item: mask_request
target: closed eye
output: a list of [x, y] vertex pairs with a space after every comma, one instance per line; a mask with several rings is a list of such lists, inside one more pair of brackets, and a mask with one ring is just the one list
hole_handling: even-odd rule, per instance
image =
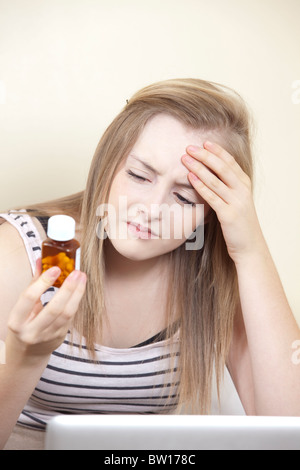
[[177, 192], [176, 195], [178, 198], [180, 200], [186, 204], [188, 204], [192, 206], [193, 208], [196, 204], [186, 199], [179, 194]]
[[129, 171], [128, 169], [127, 174], [130, 176], [136, 179], [142, 180], [143, 181], [147, 181], [147, 179], [138, 175], [134, 174], [130, 169]]
[[[182, 202], [185, 204], [191, 205], [192, 207], [196, 206], [196, 203], [194, 203], [188, 200], [179, 194], [177, 193], [175, 193], [177, 198]], [[126, 171], [129, 176], [135, 179], [142, 181], [148, 181], [147, 178], [145, 178], [141, 176], [137, 175], [130, 170], [128, 170]]]

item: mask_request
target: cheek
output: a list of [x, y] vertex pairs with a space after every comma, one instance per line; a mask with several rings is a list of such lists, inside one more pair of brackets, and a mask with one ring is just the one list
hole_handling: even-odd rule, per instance
[[[179, 245], [189, 238], [199, 225], [203, 223], [205, 214], [205, 210], [204, 205], [200, 204], [193, 208], [190, 206], [184, 206], [176, 204], [170, 206], [165, 205], [161, 210], [160, 215], [160, 220], [159, 233], [161, 234], [161, 238], [166, 242], [173, 244]], [[154, 216], [152, 220], [156, 220]]]
[[109, 197], [108, 203], [111, 204], [120, 215], [122, 219], [128, 215], [128, 209], [132, 206], [136, 206], [140, 201], [140, 191], [137, 186], [130, 181], [123, 173], [119, 173], [115, 178], [112, 185]]
[[112, 184], [108, 200], [108, 204], [110, 215], [110, 221], [112, 224], [113, 220], [116, 223], [118, 216], [122, 220], [126, 214], [126, 208], [128, 204], [128, 184], [122, 175], [118, 174], [115, 178]]
[[119, 196], [123, 196], [127, 194], [127, 185], [125, 180], [121, 173], [118, 173], [115, 177], [112, 184], [109, 196], [109, 203], [110, 203], [117, 206], [118, 202]]
[[199, 225], [203, 223], [205, 215], [205, 208], [203, 204], [197, 204], [197, 206], [192, 208], [189, 206], [184, 206], [181, 212], [181, 214], [177, 214], [177, 216], [174, 220], [174, 224], [172, 224], [175, 229], [174, 233], [172, 238], [184, 240], [188, 239], [190, 236], [196, 229]]

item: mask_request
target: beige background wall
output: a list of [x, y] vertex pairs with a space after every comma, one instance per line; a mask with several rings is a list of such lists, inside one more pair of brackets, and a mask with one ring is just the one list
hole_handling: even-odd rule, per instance
[[0, 211], [16, 205], [45, 200], [78, 191], [84, 188], [93, 152], [104, 129], [124, 105], [128, 97], [139, 88], [157, 80], [180, 77], [197, 77], [223, 83], [236, 89], [246, 100], [252, 110], [256, 125], [255, 147], [256, 165], [256, 203], [262, 226], [279, 271], [290, 302], [300, 323], [300, 177], [300, 23], [300, 0], [180, 0], [0, 0]]

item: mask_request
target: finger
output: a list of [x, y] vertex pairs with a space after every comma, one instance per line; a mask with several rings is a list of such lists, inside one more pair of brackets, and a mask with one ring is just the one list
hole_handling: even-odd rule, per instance
[[54, 284], [55, 280], [59, 277], [61, 271], [59, 267], [52, 267], [36, 279], [32, 281], [28, 288], [23, 291], [16, 304], [12, 310], [11, 317], [11, 327], [13, 328], [14, 321], [18, 324], [27, 320], [35, 305], [40, 299], [41, 295], [50, 287]]
[[77, 285], [72, 295], [69, 300], [64, 307], [62, 311], [56, 318], [53, 322], [48, 324], [48, 331], [51, 335], [51, 332], [55, 332], [62, 328], [69, 329], [69, 325], [73, 320], [78, 310], [80, 303], [85, 292], [87, 278], [85, 274], [81, 273], [80, 279], [77, 281]]
[[[203, 184], [217, 195], [224, 201], [229, 204], [230, 198], [230, 188], [219, 178], [213, 173], [203, 164], [197, 160], [188, 156], [184, 156], [183, 161], [188, 169], [192, 172], [192, 174], [196, 175]], [[197, 192], [199, 189], [203, 190], [203, 188], [198, 181]], [[204, 194], [198, 193], [202, 196]]]
[[32, 311], [27, 320], [27, 322], [29, 322], [33, 320], [42, 310], [43, 309], [43, 305], [40, 299], [39, 301], [37, 301]]
[[[29, 322], [38, 315], [43, 308], [43, 304], [42, 304], [41, 300], [38, 300], [34, 306], [32, 311], [27, 321]], [[36, 262], [35, 273], [31, 283], [30, 284], [34, 283], [39, 277], [42, 273], [42, 258], [38, 258]]]
[[78, 282], [78, 285], [74, 292], [72, 296], [69, 300], [65, 308], [64, 313], [68, 318], [68, 316], [70, 317], [74, 315], [77, 311], [81, 300], [85, 292], [87, 280], [87, 276], [83, 273], [81, 273], [81, 276]]
[[84, 292], [86, 280], [86, 275], [78, 271], [73, 271], [66, 279], [62, 286], [52, 299], [42, 311], [35, 320], [35, 327], [42, 331], [58, 320], [55, 326], [61, 323], [62, 324], [69, 320], [72, 316], [74, 312], [74, 308], [76, 308]]
[[214, 154], [227, 164], [235, 173], [242, 181], [243, 177], [247, 176], [238, 163], [235, 158], [220, 145], [216, 143], [213, 143], [207, 140], [204, 144], [205, 149], [206, 149]]
[[42, 273], [42, 258], [38, 258], [36, 262], [36, 265], [34, 278], [38, 279], [38, 278]]
[[238, 186], [239, 182], [238, 176], [231, 166], [223, 160], [218, 156], [211, 152], [205, 149], [199, 147], [189, 146], [186, 151], [190, 154], [194, 161], [194, 166], [197, 168], [198, 162], [203, 165], [211, 171], [213, 175], [217, 176], [220, 180], [230, 188], [234, 188]]
[[198, 177], [198, 176], [191, 172], [188, 175], [189, 181], [190, 181], [192, 185], [199, 194], [209, 205], [213, 210], [217, 213], [223, 209], [227, 204], [222, 198], [213, 191], [202, 181]]
[[35, 269], [34, 274], [30, 283], [30, 285], [32, 284], [38, 279], [42, 272], [42, 259], [40, 258], [39, 257], [36, 261]]

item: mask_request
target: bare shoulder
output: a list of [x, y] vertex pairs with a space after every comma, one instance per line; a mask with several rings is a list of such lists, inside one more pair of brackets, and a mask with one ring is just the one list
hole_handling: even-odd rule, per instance
[[22, 291], [28, 286], [32, 279], [32, 273], [30, 264], [23, 241], [17, 230], [8, 222], [5, 222], [0, 225], [0, 296], [1, 300], [0, 317], [0, 339], [4, 339], [6, 335], [6, 326], [9, 313], [17, 301]]

